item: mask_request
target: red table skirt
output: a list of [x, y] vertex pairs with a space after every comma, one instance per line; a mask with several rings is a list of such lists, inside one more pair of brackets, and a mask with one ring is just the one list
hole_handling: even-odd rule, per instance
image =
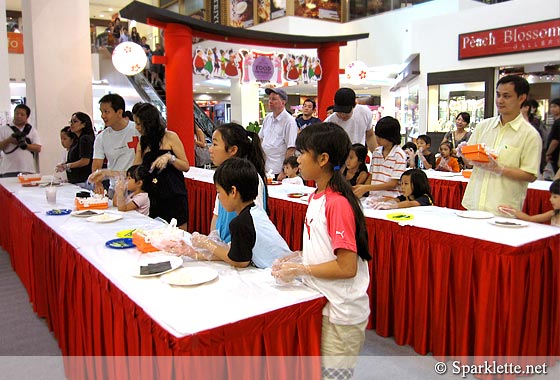
[[418, 353], [425, 354], [431, 352], [436, 356], [560, 356], [560, 235], [525, 245], [517, 248], [410, 226], [402, 227], [391, 221], [367, 219], [370, 246], [374, 255], [372, 278], [372, 295], [373, 325], [380, 336], [394, 336], [397, 343], [411, 345]]
[[[35, 311], [40, 317], [44, 317], [57, 339], [63, 355], [78, 356], [173, 356], [181, 355], [220, 356], [213, 363], [221, 363], [205, 370], [206, 376], [220, 378], [235, 366], [235, 356], [302, 356], [297, 364], [274, 370], [272, 375], [262, 377], [263, 366], [256, 365], [242, 369], [248, 377], [320, 378], [319, 358], [322, 311], [325, 300], [320, 299], [302, 303], [182, 338], [175, 337], [160, 326], [84, 258], [66, 241], [39, 219], [0, 185], [0, 206], [4, 211], [1, 218], [0, 243], [9, 253], [13, 267], [27, 290]], [[158, 359], [131, 361], [85, 358], [65, 358], [68, 378], [136, 378], [170, 378], [196, 370], [195, 360], [161, 361], [158, 366]]]
[[[560, 235], [516, 248], [409, 226], [402, 227], [391, 221], [366, 218], [369, 237], [369, 246], [372, 253], [370, 298], [372, 306], [370, 326], [381, 336], [394, 336], [397, 343], [411, 345], [419, 354], [431, 353], [438, 356], [481, 355], [560, 355]], [[298, 203], [269, 198], [270, 218], [293, 251], [302, 248], [302, 236], [306, 205]], [[435, 185], [434, 199], [448, 202], [447, 207], [459, 207], [466, 183], [443, 180], [429, 180]], [[527, 205], [543, 204], [543, 191], [529, 190]], [[196, 180], [189, 185], [199, 192], [203, 189]], [[204, 199], [203, 195], [196, 195], [196, 199]]]
[[[444, 179], [436, 179], [430, 178], [429, 180], [435, 205], [442, 207], [464, 210], [461, 204], [461, 202], [467, 186], [467, 182], [446, 180]], [[549, 199], [550, 199], [550, 194], [548, 191], [532, 189], [528, 189], [523, 207], [523, 211], [530, 215], [540, 214], [552, 209]]]

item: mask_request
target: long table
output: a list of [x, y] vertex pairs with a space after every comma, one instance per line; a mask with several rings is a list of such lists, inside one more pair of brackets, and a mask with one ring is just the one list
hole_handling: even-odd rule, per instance
[[[464, 210], [461, 204], [469, 179], [465, 178], [459, 173], [454, 173], [440, 172], [432, 170], [425, 171], [428, 177], [434, 199], [436, 205], [449, 208]], [[527, 194], [523, 207], [523, 211], [530, 215], [540, 214], [552, 209], [549, 190], [551, 183], [550, 181], [538, 180], [528, 185]]]
[[[365, 210], [370, 249], [372, 253], [370, 298], [372, 309], [370, 325], [380, 336], [394, 336], [397, 343], [410, 345], [420, 354], [432, 353], [440, 357], [473, 356], [515, 356], [560, 355], [560, 228], [532, 223], [520, 229], [499, 227], [482, 220], [458, 217], [457, 210], [435, 207], [417, 207], [396, 211], [413, 215], [414, 219], [399, 224], [386, 217], [397, 210]], [[269, 186], [270, 196], [269, 201], [270, 217], [292, 249], [301, 249], [301, 243], [306, 202], [285, 197], [291, 188]], [[190, 228], [207, 233], [216, 192], [211, 182], [211, 173], [193, 171], [188, 173], [186, 181], [189, 193], [189, 201], [204, 209], [197, 218], [204, 219]]]
[[[124, 216], [121, 220], [106, 224], [93, 223], [71, 216], [49, 216], [44, 212], [54, 207], [46, 202], [43, 188], [22, 188], [15, 179], [0, 179], [0, 206], [2, 210], [0, 234], [0, 244], [10, 255], [12, 265], [27, 290], [35, 312], [45, 319], [57, 339], [63, 355], [68, 378], [147, 378], [169, 378], [191, 376], [198, 378], [219, 378], [236, 373], [252, 378], [320, 378], [319, 358], [322, 310], [325, 300], [320, 294], [303, 286], [289, 288], [277, 287], [269, 271], [257, 269], [235, 269], [221, 262], [203, 263], [184, 259], [183, 266], [210, 266], [218, 271], [219, 278], [208, 284], [192, 287], [172, 287], [155, 278], [136, 278], [130, 274], [146, 256], [135, 250], [114, 250], [105, 247], [105, 242], [115, 237], [116, 232], [125, 229], [159, 227], [160, 223], [135, 212], [120, 213], [114, 209], [109, 211]], [[66, 184], [58, 189], [56, 207], [72, 208], [76, 187]]]

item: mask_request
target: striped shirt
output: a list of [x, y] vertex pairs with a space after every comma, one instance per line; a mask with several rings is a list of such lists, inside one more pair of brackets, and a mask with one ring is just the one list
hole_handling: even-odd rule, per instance
[[[388, 182], [393, 179], [400, 180], [401, 176], [406, 169], [406, 155], [399, 145], [394, 145], [385, 159], [383, 156], [383, 147], [381, 146], [375, 149], [372, 155], [372, 163], [370, 167], [370, 171], [372, 174], [371, 185], [376, 185]], [[401, 194], [396, 187], [392, 190], [383, 190], [370, 192], [370, 196], [383, 196], [396, 197]]]

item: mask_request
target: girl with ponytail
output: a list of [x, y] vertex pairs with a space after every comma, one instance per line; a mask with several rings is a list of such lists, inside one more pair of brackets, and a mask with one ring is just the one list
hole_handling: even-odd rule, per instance
[[318, 189], [310, 195], [303, 235], [303, 251], [295, 254], [301, 255], [301, 264], [293, 256], [281, 260], [273, 266], [272, 274], [280, 281], [289, 282], [295, 277], [301, 277], [304, 282], [324, 294], [328, 301], [323, 310], [322, 335], [321, 349], [323, 374], [334, 373], [351, 376], [356, 360], [364, 341], [367, 319], [370, 311], [367, 291], [369, 284], [369, 274], [367, 260], [371, 259], [364, 216], [358, 200], [340, 169], [344, 164], [351, 148], [351, 142], [346, 132], [336, 124], [328, 122], [311, 125], [301, 131], [296, 139], [296, 149], [302, 153], [298, 158], [300, 171], [305, 180], [314, 180]]
[[[259, 183], [257, 197], [254, 203], [266, 211], [267, 209], [267, 195], [265, 165], [265, 158], [260, 139], [256, 133], [248, 131], [240, 125], [235, 123], [228, 123], [219, 126], [214, 132], [212, 138], [212, 144], [209, 149], [211, 160], [215, 166], [219, 166], [226, 160], [231, 157], [245, 158], [254, 165], [259, 175]], [[230, 242], [231, 238], [229, 230], [229, 224], [232, 219], [236, 217], [236, 212], [227, 212], [216, 198], [211, 225], [211, 230], [217, 230], [219, 234], [220, 239], [225, 242]]]

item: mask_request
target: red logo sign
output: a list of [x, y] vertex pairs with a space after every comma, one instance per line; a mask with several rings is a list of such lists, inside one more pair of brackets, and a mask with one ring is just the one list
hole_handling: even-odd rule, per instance
[[23, 54], [24, 52], [23, 41], [23, 34], [21, 33], [8, 32], [7, 34], [8, 38], [8, 53], [15, 54]]
[[560, 19], [556, 19], [534, 23], [511, 26], [507, 27], [463, 34], [459, 34], [459, 60], [473, 58], [516, 53], [539, 50], [551, 49], [560, 47]]

